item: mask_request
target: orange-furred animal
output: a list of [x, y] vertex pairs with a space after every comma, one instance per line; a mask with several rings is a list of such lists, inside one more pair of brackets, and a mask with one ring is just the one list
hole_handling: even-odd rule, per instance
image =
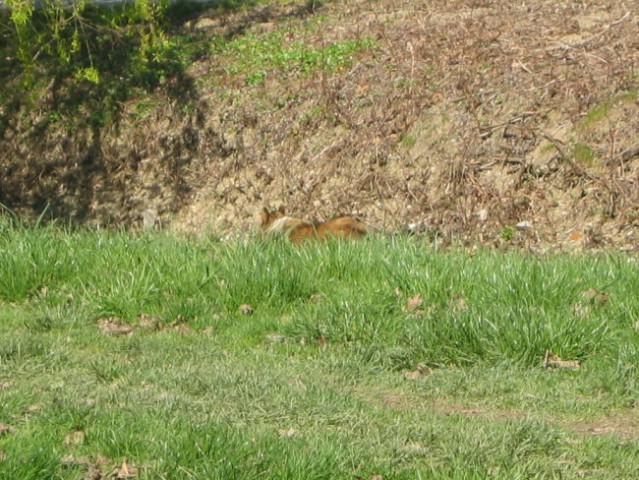
[[313, 239], [325, 239], [330, 237], [343, 238], [358, 238], [366, 235], [367, 230], [364, 224], [358, 220], [352, 217], [343, 216], [334, 218], [324, 222], [317, 222], [311, 223], [286, 215], [285, 207], [280, 207], [277, 211], [271, 212], [265, 207], [261, 213], [261, 227], [262, 233], [266, 235], [275, 234], [283, 234], [288, 236], [293, 243], [299, 243], [306, 240]]

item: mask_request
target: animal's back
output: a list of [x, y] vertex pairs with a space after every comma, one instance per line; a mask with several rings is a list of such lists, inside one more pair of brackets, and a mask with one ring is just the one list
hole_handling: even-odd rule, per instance
[[322, 223], [317, 227], [317, 233], [320, 238], [324, 238], [328, 236], [333, 236], [347, 238], [355, 238], [363, 236], [367, 234], [367, 228], [362, 222], [352, 217], [338, 217]]
[[289, 231], [288, 234], [291, 241], [296, 244], [309, 239], [317, 238], [319, 237], [317, 227], [313, 224], [305, 222], [302, 222]]
[[265, 208], [261, 211], [261, 229], [264, 235], [275, 234], [284, 234], [289, 236], [290, 240], [294, 243], [298, 243], [310, 239], [324, 239], [328, 237], [349, 238], [357, 238], [366, 235], [367, 229], [363, 223], [352, 217], [338, 217], [325, 222], [309, 223], [297, 218], [287, 216], [284, 208], [280, 207], [277, 211], [271, 212]]

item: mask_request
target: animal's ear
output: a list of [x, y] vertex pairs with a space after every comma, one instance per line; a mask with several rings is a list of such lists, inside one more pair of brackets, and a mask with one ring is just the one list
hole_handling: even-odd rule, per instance
[[260, 211], [260, 216], [262, 224], [263, 225], [267, 224], [269, 220], [271, 215], [267, 208], [265, 206], [261, 212]]
[[287, 214], [286, 213], [286, 209], [283, 205], [279, 207], [278, 212], [282, 214], [283, 215]]

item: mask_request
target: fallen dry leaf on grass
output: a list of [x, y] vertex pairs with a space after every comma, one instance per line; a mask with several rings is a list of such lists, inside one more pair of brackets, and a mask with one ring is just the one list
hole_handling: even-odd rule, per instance
[[180, 333], [184, 334], [188, 334], [192, 333], [193, 330], [186, 324], [179, 324], [174, 327], [174, 330]]
[[584, 318], [590, 315], [594, 307], [600, 307], [606, 304], [609, 300], [609, 294], [597, 290], [593, 288], [589, 288], [581, 294], [582, 299], [571, 306], [571, 309], [574, 314], [580, 317]]
[[573, 230], [569, 235], [568, 237], [569, 241], [574, 242], [579, 242], [583, 240], [584, 239], [584, 235], [581, 231]]
[[242, 304], [238, 309], [238, 310], [241, 314], [248, 315], [252, 314], [253, 312], [254, 311], [252, 306], [251, 305], [246, 303], [247, 304]]
[[423, 375], [420, 371], [416, 370], [412, 371], [404, 371], [402, 374], [405, 379], [410, 380], [414, 380], [418, 379]]
[[134, 466], [128, 463], [126, 459], [124, 459], [121, 466], [117, 469], [115, 478], [119, 480], [120, 479], [126, 479], [133, 478], [137, 477], [138, 469]]
[[415, 380], [420, 378], [430, 371], [430, 369], [424, 365], [420, 364], [412, 371], [408, 371], [406, 370], [401, 373], [403, 377], [408, 380]]
[[291, 427], [292, 428], [284, 429], [279, 429], [277, 434], [281, 437], [290, 438], [297, 435], [297, 430]]
[[144, 329], [155, 330], [160, 330], [162, 327], [162, 320], [155, 316], [143, 313], [138, 314], [138, 323], [140, 327]]
[[597, 290], [593, 288], [590, 288], [582, 293], [582, 297], [586, 300], [590, 301], [599, 305], [603, 305], [608, 302], [609, 298], [609, 294]]
[[276, 333], [267, 333], [265, 337], [265, 342], [271, 344], [284, 343], [286, 339], [285, 335], [280, 334]]
[[125, 323], [120, 319], [116, 317], [106, 317], [98, 319], [98, 325], [102, 333], [110, 335], [127, 335], [132, 333], [134, 329], [133, 325]]
[[169, 324], [169, 328], [173, 330], [183, 334], [187, 334], [192, 333], [192, 329], [190, 327], [186, 322], [185, 318], [180, 315], [177, 319]]
[[103, 455], [99, 454], [95, 460], [87, 456], [66, 455], [60, 459], [60, 463], [64, 466], [71, 467], [75, 466], [80, 467], [85, 471], [81, 478], [84, 480], [102, 480], [118, 478], [117, 475], [117, 469], [113, 471], [113, 462]]
[[210, 335], [215, 333], [215, 331], [213, 327], [211, 326], [207, 326], [200, 332], [206, 335]]
[[426, 309], [419, 308], [423, 305], [423, 298], [420, 294], [408, 298], [404, 306], [402, 306], [402, 311], [408, 313], [408, 318], [412, 318], [426, 314], [427, 311], [431, 309], [432, 306]]
[[455, 306], [457, 309], [463, 311], [468, 310], [468, 304], [465, 298], [460, 294], [454, 296]]
[[424, 446], [418, 443], [410, 442], [405, 445], [402, 449], [404, 451], [408, 453], [417, 454], [424, 453], [426, 449], [425, 450]]
[[76, 445], [84, 443], [85, 438], [86, 436], [83, 430], [76, 430], [67, 435], [66, 436], [64, 441], [65, 445]]
[[318, 346], [321, 350], [325, 350], [328, 346], [328, 339], [323, 335], [321, 335], [315, 339], [316, 342]]
[[[60, 459], [60, 463], [65, 466], [81, 466], [86, 467], [91, 465], [91, 460], [86, 456], [82, 456], [78, 457], [73, 455], [66, 455]], [[91, 478], [96, 478], [92, 476]]]
[[580, 360], [566, 360], [562, 359], [551, 351], [546, 349], [544, 360], [542, 366], [545, 368], [551, 367], [554, 368], [561, 368], [580, 369]]
[[29, 414], [38, 412], [39, 411], [43, 409], [45, 405], [42, 403], [38, 403], [30, 405], [25, 409], [25, 413]]
[[6, 424], [2, 423], [0, 423], [0, 436], [2, 436], [8, 434], [14, 433], [15, 429], [12, 427]]
[[5, 382], [0, 382], [0, 390], [6, 389], [10, 387], [11, 386], [11, 382], [7, 381], [3, 381]]
[[418, 295], [413, 296], [408, 298], [406, 304], [401, 308], [405, 312], [414, 312], [423, 304], [423, 300], [422, 296], [418, 294]]
[[590, 305], [585, 304], [582, 302], [577, 302], [571, 306], [571, 310], [573, 314], [579, 317], [584, 318], [588, 317], [590, 315], [591, 311], [592, 310]]

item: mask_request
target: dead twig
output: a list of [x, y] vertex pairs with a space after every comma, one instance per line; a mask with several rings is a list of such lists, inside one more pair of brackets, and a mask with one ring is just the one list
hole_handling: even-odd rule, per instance
[[628, 162], [639, 155], [639, 141], [627, 149], [621, 152], [611, 159], [609, 163], [612, 164], [624, 164]]
[[631, 11], [627, 11], [622, 17], [606, 26], [599, 32], [591, 36], [576, 42], [568, 44], [564, 44], [548, 48], [547, 50], [567, 49], [583, 47], [594, 41], [600, 37], [604, 35], [614, 27], [622, 23], [631, 15]]
[[581, 365], [579, 360], [566, 360], [562, 359], [550, 350], [546, 350], [542, 366], [545, 368], [553, 367], [551, 368], [562, 368], [579, 369]]
[[599, 180], [593, 176], [581, 167], [571, 158], [565, 153], [558, 140], [547, 134], [543, 134], [543, 137], [552, 144], [558, 153], [561, 160], [564, 161], [570, 165], [574, 172], [589, 179], [595, 181]]

